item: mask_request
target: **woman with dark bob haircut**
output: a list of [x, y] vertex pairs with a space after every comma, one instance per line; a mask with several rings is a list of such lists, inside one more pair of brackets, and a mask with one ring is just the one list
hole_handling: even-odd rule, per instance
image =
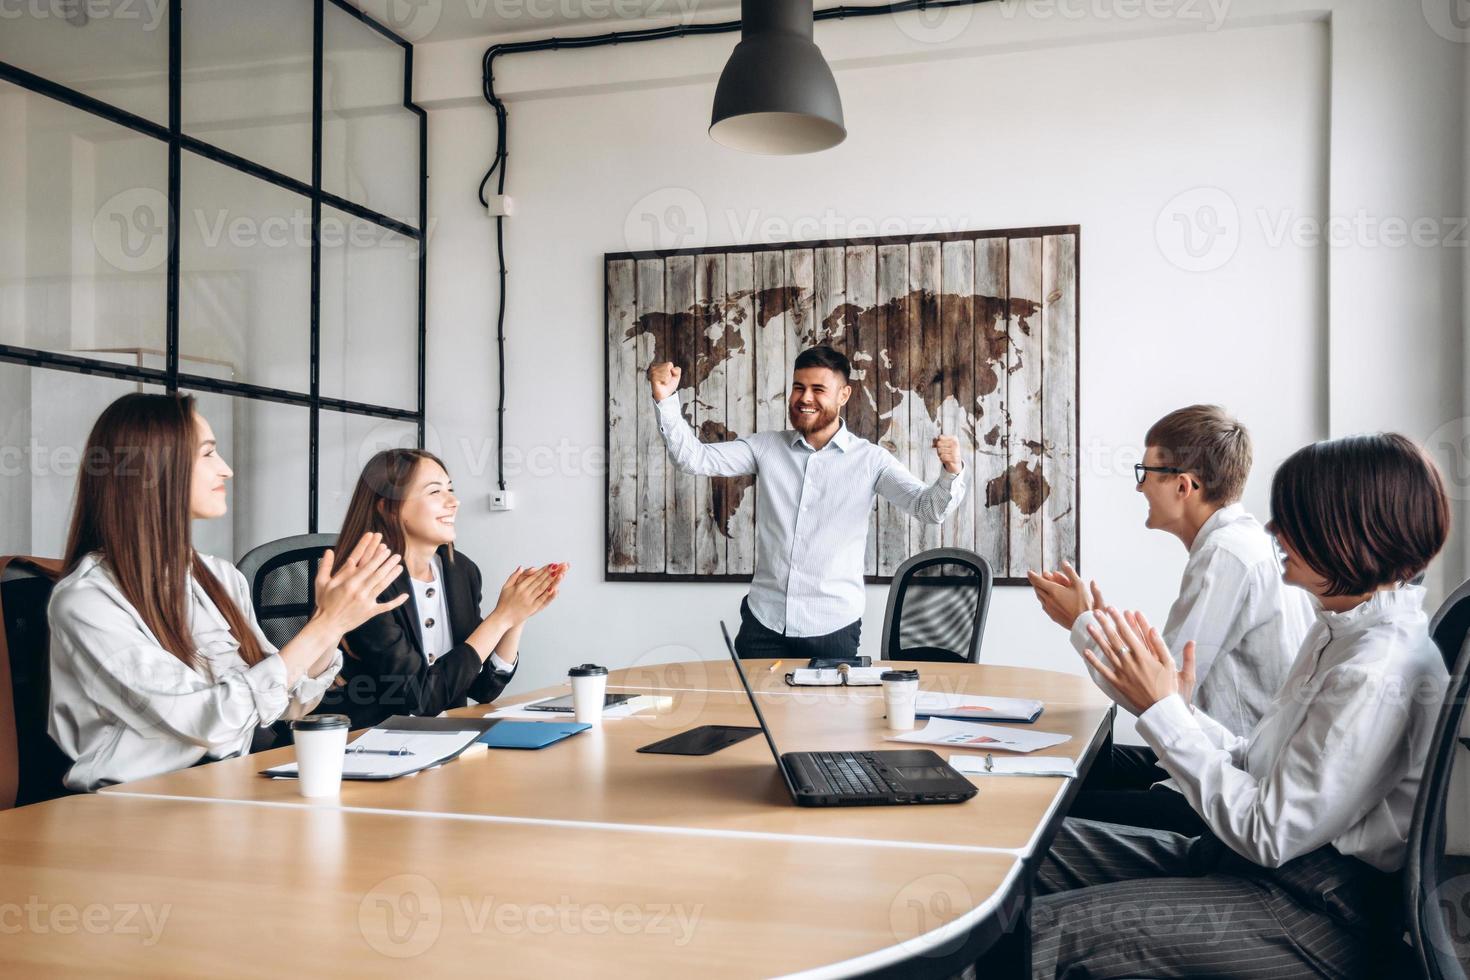
[[1190, 704], [1194, 678], [1193, 643], [1183, 645], [1181, 668], [1143, 615], [1109, 608], [1093, 629], [1088, 662], [1121, 692], [1138, 716], [1138, 729], [1200, 818], [1197, 835], [1067, 818], [1038, 873], [1033, 946], [1034, 977], [1193, 976], [1380, 976], [1385, 966], [1374, 958], [1395, 947], [1401, 932], [1397, 877], [1435, 718], [1448, 681], [1444, 660], [1428, 635], [1422, 588], [1410, 583], [1438, 553], [1448, 535], [1448, 504], [1440, 472], [1415, 443], [1399, 434], [1372, 434], [1316, 443], [1296, 451], [1276, 472], [1271, 489], [1271, 530], [1283, 555], [1283, 580], [1308, 592], [1317, 613], [1284, 685], [1248, 738], [1235, 735]]

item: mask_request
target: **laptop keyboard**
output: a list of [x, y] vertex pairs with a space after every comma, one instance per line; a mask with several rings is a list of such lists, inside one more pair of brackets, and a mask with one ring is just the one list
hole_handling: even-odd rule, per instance
[[873, 761], [868, 757], [853, 753], [811, 753], [833, 789], [838, 795], [870, 795], [883, 794], [899, 788], [889, 784]]

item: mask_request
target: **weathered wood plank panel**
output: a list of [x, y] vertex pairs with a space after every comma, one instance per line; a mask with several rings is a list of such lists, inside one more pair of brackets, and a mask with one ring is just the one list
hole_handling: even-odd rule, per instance
[[638, 363], [635, 323], [637, 319], [636, 271], [633, 259], [608, 263], [606, 273], [606, 300], [608, 420], [607, 570], [617, 572], [637, 572], [638, 464]]
[[976, 353], [974, 377], [977, 398], [975, 467], [970, 485], [971, 503], [975, 513], [976, 551], [988, 559], [997, 578], [1008, 574], [1009, 538], [1009, 502], [1003, 498], [992, 500], [986, 489], [999, 480], [1003, 486], [1008, 465], [1009, 425], [1005, 415], [1008, 376], [1013, 360], [1009, 351], [1007, 309], [1008, 288], [1007, 239], [999, 236], [975, 241], [975, 299]]
[[1043, 507], [1043, 561], [1053, 568], [1063, 560], [1076, 561], [1077, 523], [1076, 467], [1078, 447], [1074, 394], [1077, 382], [1076, 260], [1075, 235], [1052, 235], [1043, 238], [1043, 307], [1042, 311], [1044, 456], [1043, 477], [1050, 489]]
[[776, 249], [755, 253], [756, 322], [754, 355], [756, 366], [756, 431], [780, 430], [787, 427], [786, 389], [788, 380], [790, 355], [787, 350], [787, 337], [796, 316], [791, 293], [786, 288], [784, 253]]
[[910, 554], [944, 545], [970, 547], [986, 556], [1002, 582], [1024, 581], [1023, 572], [1078, 557], [1077, 414], [1077, 237], [1073, 229], [1049, 229], [768, 248], [664, 256], [610, 255], [605, 266], [607, 433], [606, 569], [609, 576], [748, 577], [755, 567], [755, 528], [760, 513], [753, 477], [708, 478], [682, 474], [669, 461], [643, 371], [655, 360], [671, 360], [681, 368], [680, 415], [706, 443], [787, 428], [791, 363], [803, 349], [824, 342], [845, 353], [852, 363], [852, 397], [842, 412], [850, 431], [892, 453], [921, 480], [933, 483], [942, 470], [931, 444], [940, 431], [958, 438], [968, 470], [967, 501], [943, 527], [921, 524], [885, 501], [875, 501], [865, 536], [865, 572], [886, 579]]
[[[912, 398], [907, 392], [910, 360], [908, 310], [909, 247], [905, 245], [884, 245], [878, 247], [876, 275], [877, 281], [878, 344], [876, 392], [878, 401], [879, 444], [907, 466], [911, 460], [909, 411]], [[891, 576], [909, 553], [910, 516], [881, 497], [878, 503], [878, 575]]]
[[[875, 352], [879, 349], [876, 308], [877, 283], [876, 248], [872, 245], [849, 245], [845, 253], [846, 295], [843, 305], [846, 341], [844, 349], [852, 365], [852, 394], [847, 407], [846, 420], [852, 431], [864, 439], [876, 442], [878, 437], [876, 386], [877, 376]], [[878, 516], [876, 499], [869, 518], [868, 537], [865, 553], [865, 575], [876, 575], [878, 566]]]
[[[725, 311], [726, 305], [726, 256], [722, 254], [702, 254], [695, 257], [695, 314], [692, 325], [698, 345], [696, 402], [698, 417], [697, 431], [702, 442], [710, 443], [728, 441], [726, 394], [729, 369], [727, 355]], [[713, 575], [725, 574], [727, 565], [727, 539], [721, 512], [728, 484], [719, 478], [695, 478], [696, 511], [695, 518], [695, 567], [698, 574]]]
[[[669, 345], [670, 359], [682, 370], [681, 398], [684, 417], [697, 431], [699, 427], [699, 407], [695, 390], [700, 342], [693, 311], [695, 299], [694, 260], [692, 256], [668, 256], [665, 262], [666, 270], [665, 303], [670, 315]], [[696, 569], [696, 534], [697, 484], [704, 479], [684, 473], [670, 464], [667, 479], [668, 516], [666, 569], [670, 574], [693, 574]]]
[[[726, 271], [725, 346], [727, 350], [726, 424], [732, 438], [751, 434], [756, 431], [757, 394], [755, 384], [754, 259], [751, 253], [732, 253], [728, 256]], [[717, 513], [729, 515], [724, 528], [727, 539], [727, 574], [751, 574], [754, 567], [754, 518], [755, 494], [753, 477], [722, 478], [724, 500], [717, 500]]]
[[[913, 390], [920, 400], [913, 404], [910, 415], [911, 441], [910, 470], [927, 484], [936, 480], [941, 467], [933, 448], [933, 441], [939, 433], [940, 412], [944, 395], [943, 335], [940, 319], [941, 247], [938, 241], [922, 241], [910, 245], [910, 350]], [[910, 546], [913, 553], [940, 547], [942, 539], [940, 526], [915, 521], [910, 530]]]
[[1027, 570], [1044, 568], [1041, 524], [1046, 490], [1042, 475], [1042, 372], [1041, 303], [1042, 295], [1041, 241], [1039, 237], [1010, 239], [1008, 337], [1017, 364], [1009, 380], [1007, 401], [1010, 420], [1009, 465], [1004, 488], [1010, 502], [1011, 549], [1007, 572], [1013, 577], [1023, 576]]
[[[942, 245], [940, 317], [942, 325], [945, 369], [941, 415], [942, 434], [954, 436], [959, 442], [961, 457], [973, 475], [975, 449], [972, 417], [975, 409], [973, 366], [975, 354], [973, 307], [974, 271], [974, 243], [968, 240], [946, 241]], [[974, 509], [962, 507], [941, 528], [943, 545], [973, 550], [975, 543]]]
[[[667, 471], [674, 468], [668, 464], [667, 450], [658, 427], [654, 405], [647, 381], [639, 384], [637, 418], [639, 465], [637, 477], [638, 518], [637, 529], [637, 571], [643, 573], [666, 572], [667, 498]], [[636, 362], [639, 370], [644, 371], [657, 360], [667, 359], [669, 348], [669, 320], [665, 304], [665, 263], [659, 259], [636, 261], [637, 312], [641, 330], [637, 337]]]

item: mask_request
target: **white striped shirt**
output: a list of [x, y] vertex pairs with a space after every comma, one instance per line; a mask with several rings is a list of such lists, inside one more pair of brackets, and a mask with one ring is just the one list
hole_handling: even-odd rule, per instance
[[685, 472], [703, 476], [756, 475], [757, 501], [755, 567], [748, 601], [752, 614], [768, 629], [794, 637], [822, 636], [859, 621], [865, 608], [864, 573], [868, 523], [876, 494], [921, 521], [940, 525], [964, 499], [968, 470], [953, 475], [943, 470], [933, 485], [925, 485], [889, 452], [840, 425], [838, 433], [818, 452], [795, 430], [757, 433], [724, 443], [702, 443], [682, 415], [677, 392], [656, 404], [659, 426], [673, 463]]

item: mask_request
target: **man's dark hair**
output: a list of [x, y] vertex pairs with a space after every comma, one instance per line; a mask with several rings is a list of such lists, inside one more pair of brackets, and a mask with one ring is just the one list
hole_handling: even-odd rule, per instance
[[1242, 497], [1252, 462], [1252, 446], [1248, 430], [1239, 422], [1216, 405], [1192, 405], [1172, 412], [1155, 422], [1145, 435], [1145, 446], [1158, 448], [1162, 465], [1178, 468], [1195, 475], [1202, 487], [1205, 501], [1222, 505], [1232, 504]]
[[1273, 530], [1329, 583], [1328, 596], [1360, 595], [1392, 583], [1409, 581], [1424, 569], [1444, 545], [1450, 525], [1449, 505], [1439, 469], [1417, 444], [1403, 435], [1379, 433], [1313, 443], [1293, 453], [1276, 472], [1272, 484], [1270, 506]]
[[792, 371], [808, 368], [827, 368], [841, 375], [845, 384], [850, 383], [851, 365], [846, 355], [829, 346], [819, 345], [804, 350], [796, 357]]

